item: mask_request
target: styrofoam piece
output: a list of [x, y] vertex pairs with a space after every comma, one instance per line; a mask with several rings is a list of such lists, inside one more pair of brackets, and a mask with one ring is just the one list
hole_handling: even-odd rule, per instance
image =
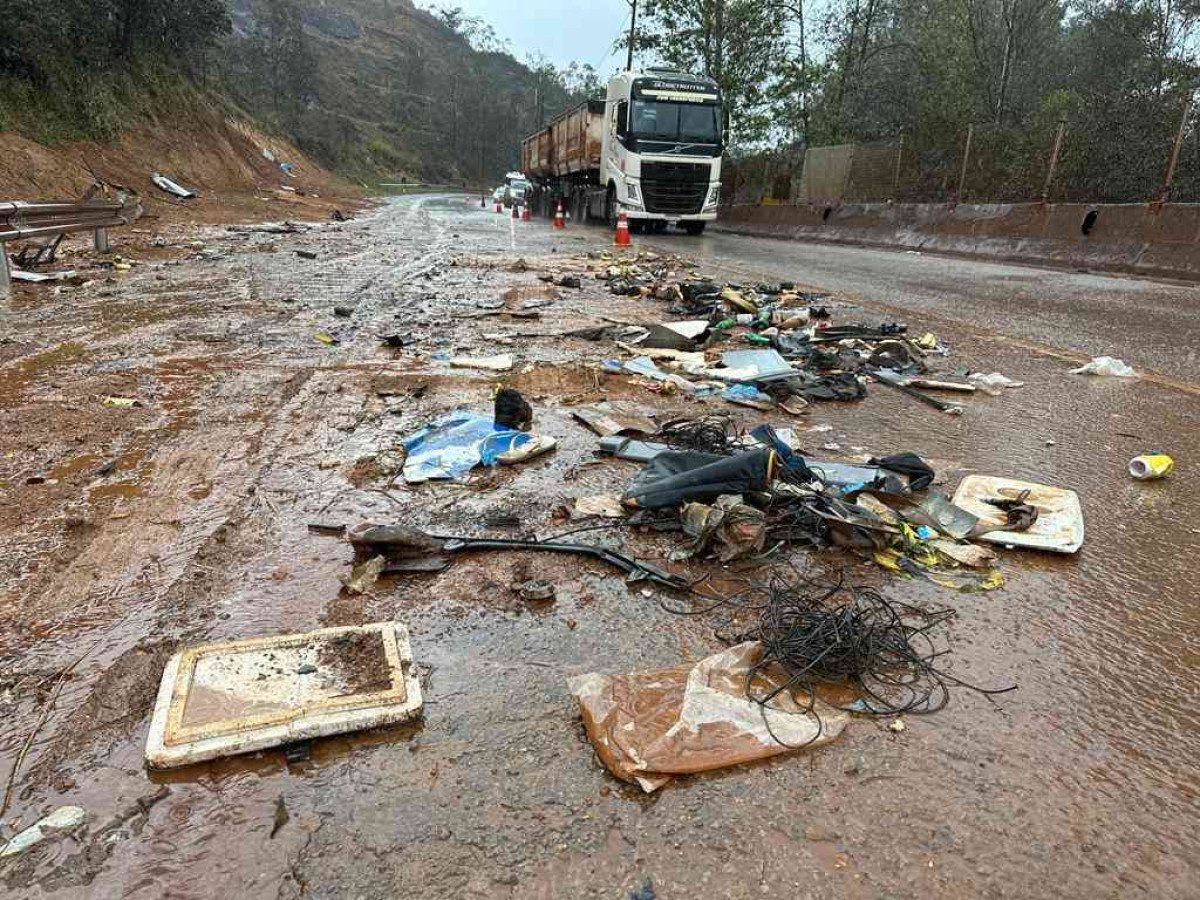
[[407, 628], [397, 623], [387, 622], [201, 646], [174, 654], [164, 670], [147, 740], [146, 761], [151, 768], [170, 768], [341, 733], [395, 724], [411, 719], [420, 712], [422, 701], [420, 682], [414, 672]]
[[963, 479], [954, 495], [953, 503], [978, 517], [984, 525], [1004, 525], [1004, 513], [984, 500], [987, 499], [1017, 499], [1023, 491], [1029, 491], [1026, 502], [1038, 508], [1039, 518], [1028, 531], [996, 531], [982, 534], [980, 540], [1003, 545], [1063, 553], [1077, 553], [1084, 540], [1084, 521], [1078, 495], [1071, 490], [994, 476], [972, 475]]

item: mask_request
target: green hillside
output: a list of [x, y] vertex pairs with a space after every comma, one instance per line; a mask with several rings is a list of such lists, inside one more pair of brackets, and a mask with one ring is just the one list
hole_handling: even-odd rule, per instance
[[572, 99], [552, 68], [542, 66], [535, 72], [506, 53], [472, 48], [469, 27], [452, 28], [443, 19], [404, 0], [341, 0], [337, 3], [295, 3], [278, 0], [235, 0], [232, 10], [233, 32], [226, 44], [223, 77], [225, 89], [242, 107], [284, 132], [315, 159], [348, 175], [476, 183], [493, 180], [514, 164], [520, 138], [537, 126], [544, 112], [554, 112]]
[[524, 66], [498, 45], [486, 24], [454, 12], [437, 14], [419, 9], [406, 0], [73, 0], [0, 0], [0, 10], [12, 26], [0, 31], [0, 127], [46, 143], [85, 139], [111, 139], [142, 120], [185, 122], [196, 108], [240, 110], [329, 168], [360, 179], [489, 183], [515, 164], [520, 139], [595, 83], [584, 72], [562, 73], [547, 64]]

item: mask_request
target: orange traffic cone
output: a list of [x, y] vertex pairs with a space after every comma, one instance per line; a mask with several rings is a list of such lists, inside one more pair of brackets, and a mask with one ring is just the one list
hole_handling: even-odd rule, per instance
[[530, 208], [527, 206], [523, 206], [521, 214], [521, 219], [524, 221], [530, 221], [532, 217]]
[[557, 203], [553, 226], [556, 229], [565, 229], [565, 224], [563, 210], [563, 205], [560, 198]]
[[502, 212], [502, 205], [500, 201], [496, 201], [494, 204], [494, 212], [498, 214]]
[[621, 246], [627, 246], [631, 244], [628, 222], [626, 212], [619, 212], [614, 239], [614, 245]]

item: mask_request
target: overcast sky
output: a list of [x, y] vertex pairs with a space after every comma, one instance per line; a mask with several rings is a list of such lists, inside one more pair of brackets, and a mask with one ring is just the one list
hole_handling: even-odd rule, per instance
[[573, 61], [592, 64], [604, 78], [623, 65], [623, 59], [610, 53], [614, 40], [628, 23], [629, 7], [625, 0], [513, 0], [438, 0], [422, 2], [417, 3], [427, 8], [433, 5], [449, 7], [458, 6], [470, 15], [477, 16], [491, 24], [499, 38], [509, 41], [515, 56], [523, 61], [527, 54], [540, 52], [559, 67]]

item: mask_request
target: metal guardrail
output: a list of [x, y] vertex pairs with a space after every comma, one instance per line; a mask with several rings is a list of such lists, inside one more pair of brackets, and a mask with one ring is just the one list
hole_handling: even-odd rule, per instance
[[[7, 298], [11, 287], [10, 264], [4, 245], [8, 241], [59, 237], [70, 233], [89, 231], [94, 232], [96, 249], [105, 253], [109, 248], [106, 229], [130, 224], [143, 214], [139, 196], [131, 190], [98, 183], [90, 188], [82, 200], [71, 202], [44, 202], [0, 201], [0, 298]], [[112, 199], [97, 198], [97, 194], [110, 195]]]

